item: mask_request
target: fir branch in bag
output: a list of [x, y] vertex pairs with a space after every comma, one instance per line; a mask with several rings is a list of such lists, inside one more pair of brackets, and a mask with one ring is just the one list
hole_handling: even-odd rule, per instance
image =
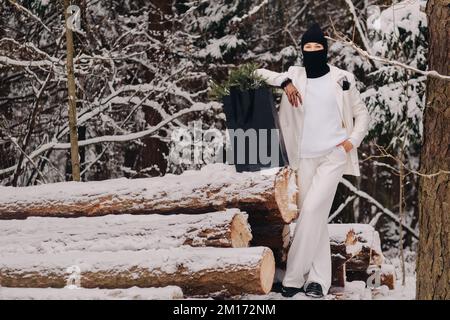
[[254, 72], [260, 66], [255, 63], [246, 63], [238, 67], [230, 72], [228, 79], [221, 83], [220, 84], [210, 79], [210, 85], [209, 98], [213, 100], [220, 101], [225, 96], [230, 94], [230, 88], [236, 86], [242, 91], [253, 89], [257, 89], [263, 86], [267, 86], [267, 85], [263, 77], [258, 75], [255, 75]]

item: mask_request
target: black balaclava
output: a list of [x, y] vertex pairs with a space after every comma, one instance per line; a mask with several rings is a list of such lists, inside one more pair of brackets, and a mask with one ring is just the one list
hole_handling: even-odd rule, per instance
[[[309, 28], [303, 35], [301, 39], [301, 48], [303, 56], [303, 60], [307, 75], [307, 78], [315, 78], [320, 77], [324, 75], [329, 72], [330, 68], [327, 64], [327, 58], [328, 50], [327, 41], [320, 27], [317, 23], [313, 23]], [[309, 42], [315, 42], [319, 43], [323, 45], [324, 49], [317, 51], [304, 51], [304, 45]]]

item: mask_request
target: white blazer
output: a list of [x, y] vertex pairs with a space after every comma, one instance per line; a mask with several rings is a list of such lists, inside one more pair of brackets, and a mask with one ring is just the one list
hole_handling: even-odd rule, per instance
[[[329, 64], [332, 81], [335, 83], [337, 104], [345, 128], [354, 146], [347, 154], [347, 164], [343, 174], [348, 175], [360, 176], [359, 162], [357, 149], [368, 132], [369, 124], [371, 118], [356, 86], [355, 76], [350, 72]], [[294, 170], [298, 170], [299, 164], [299, 149], [303, 124], [304, 114], [303, 104], [296, 108], [289, 103], [286, 93], [283, 92], [281, 101], [278, 112], [281, 132], [283, 136], [290, 165]], [[256, 69], [255, 73], [265, 78], [268, 85], [279, 87], [285, 78], [290, 78], [304, 100], [305, 95], [307, 78], [305, 68], [296, 65], [289, 67], [288, 71], [281, 73], [272, 71], [262, 68]], [[342, 80], [347, 80], [350, 84], [349, 90], [343, 90], [341, 84]]]

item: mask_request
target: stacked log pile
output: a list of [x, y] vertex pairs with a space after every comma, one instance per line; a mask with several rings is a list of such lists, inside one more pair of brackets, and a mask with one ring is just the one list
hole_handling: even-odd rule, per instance
[[252, 173], [236, 173], [232, 166], [214, 165], [199, 171], [187, 171], [180, 175], [168, 175], [156, 178], [126, 179], [122, 178], [95, 182], [67, 182], [22, 188], [0, 187], [0, 285], [4, 287], [61, 288], [67, 286], [71, 277], [76, 277], [82, 288], [116, 289], [137, 286], [142, 288], [178, 286], [188, 295], [200, 295], [218, 292], [231, 295], [246, 293], [265, 294], [271, 290], [275, 272], [275, 257], [281, 266], [289, 241], [288, 223], [298, 216], [296, 176], [289, 168], [278, 168]]
[[[215, 164], [207, 166], [199, 171], [187, 171], [182, 174], [153, 178], [127, 179], [123, 178], [92, 182], [67, 182], [20, 188], [0, 187], [0, 287], [10, 287], [9, 296], [21, 296], [20, 288], [35, 288], [37, 294], [45, 296], [67, 291], [56, 289], [75, 285], [88, 291], [79, 295], [69, 294], [67, 298], [88, 297], [96, 294], [90, 290], [98, 290], [104, 298], [110, 296], [111, 290], [136, 287], [156, 290], [145, 292], [144, 296], [157, 295], [158, 289], [170, 288], [168, 297], [178, 298], [184, 294], [191, 296], [219, 294], [224, 295], [237, 295], [245, 293], [265, 294], [271, 291], [276, 268], [284, 269], [290, 243], [292, 222], [298, 217], [298, 191], [295, 173], [287, 167], [254, 172], [237, 173], [232, 166]], [[382, 266], [383, 258], [379, 245], [371, 243], [359, 226], [341, 225], [330, 225], [334, 285], [344, 285], [346, 280], [365, 280], [368, 276], [366, 270], [374, 265]], [[384, 283], [394, 282], [384, 266]], [[40, 293], [39, 288], [49, 287], [57, 291]]]

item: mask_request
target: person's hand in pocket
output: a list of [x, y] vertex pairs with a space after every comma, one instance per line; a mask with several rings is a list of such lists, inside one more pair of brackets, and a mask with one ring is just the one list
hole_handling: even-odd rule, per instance
[[347, 153], [349, 151], [353, 148], [353, 145], [349, 139], [346, 140], [338, 144], [337, 146], [342, 145]]
[[301, 95], [295, 86], [291, 83], [290, 83], [285, 86], [284, 90], [288, 98], [288, 99], [292, 106], [297, 107], [301, 104], [303, 103]]

